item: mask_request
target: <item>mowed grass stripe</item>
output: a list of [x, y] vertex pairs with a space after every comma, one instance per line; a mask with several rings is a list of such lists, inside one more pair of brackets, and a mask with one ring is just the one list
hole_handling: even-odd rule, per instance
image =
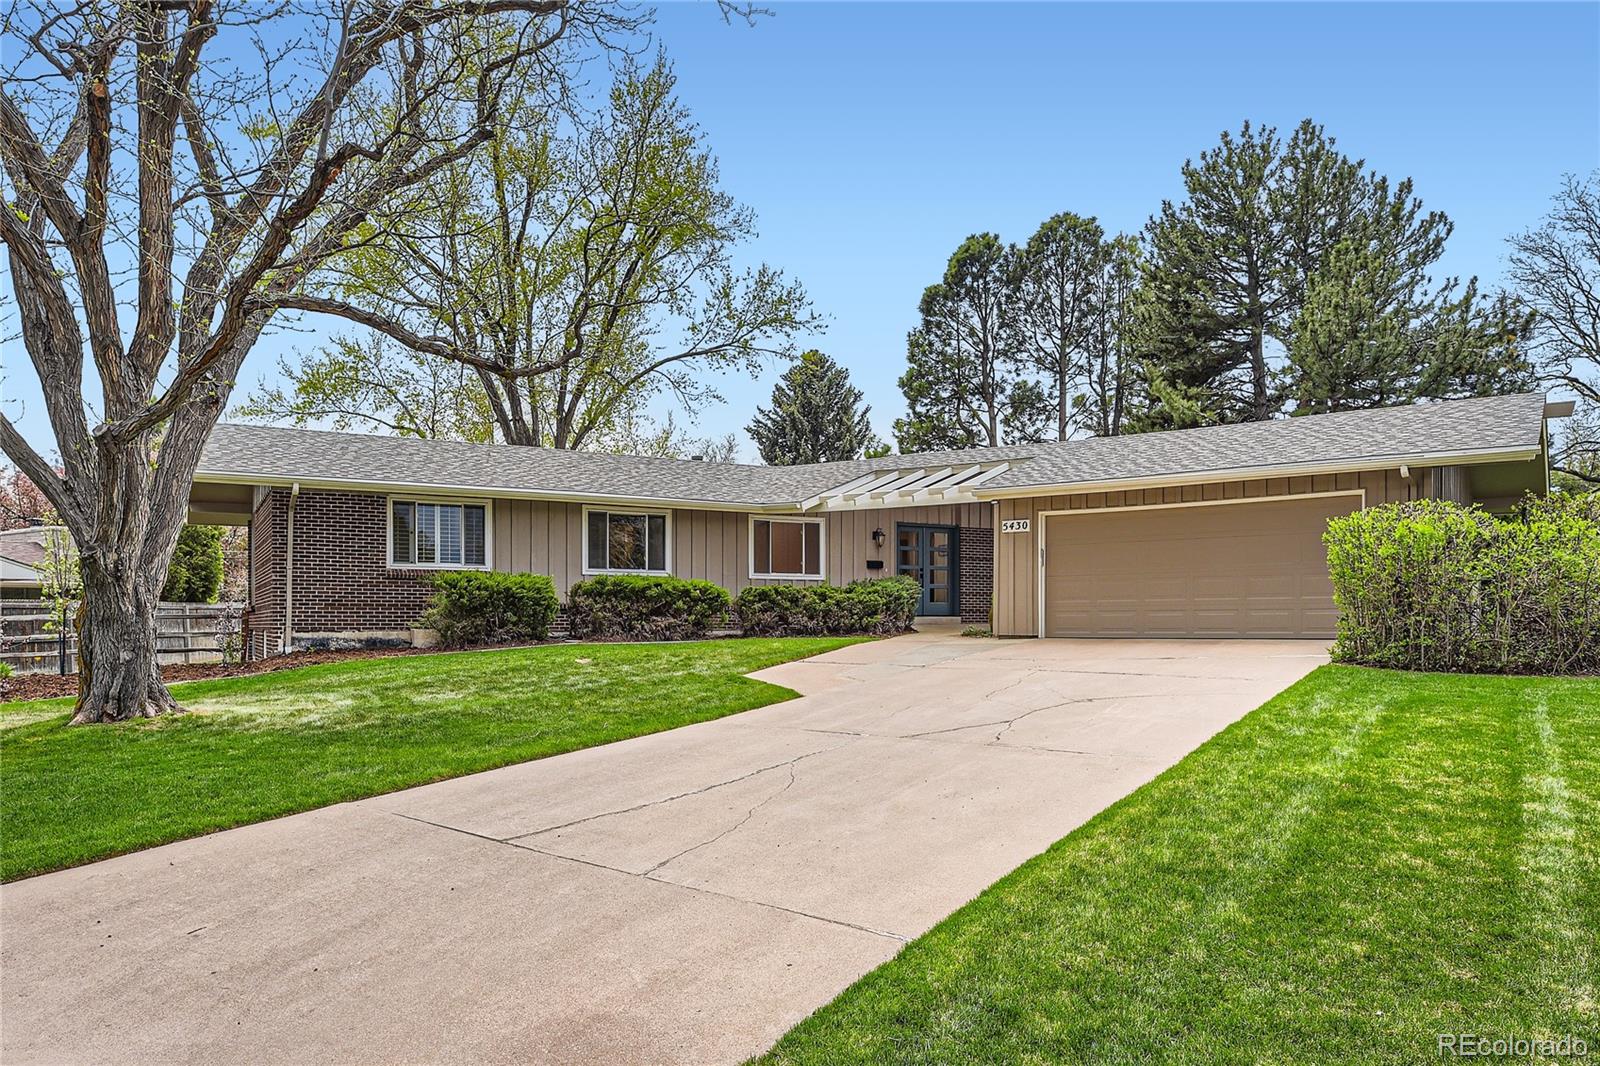
[[1440, 1031], [1535, 1037], [1573, 1033], [1600, 1044], [1593, 991], [1597, 900], [1600, 680], [1444, 676], [1326, 667], [1309, 676], [1012, 874], [785, 1036], [769, 1062], [1090, 1062], [1417, 1061], [1436, 1058]]

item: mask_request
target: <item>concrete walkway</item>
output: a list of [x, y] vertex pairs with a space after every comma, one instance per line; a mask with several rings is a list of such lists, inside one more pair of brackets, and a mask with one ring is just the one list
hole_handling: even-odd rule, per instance
[[806, 693], [804, 698], [700, 725], [250, 826], [0, 888], [0, 1059], [11, 1066], [32, 1062], [295, 1063], [718, 1063], [750, 1056], [963, 902], [1324, 660], [1322, 645], [1304, 642], [994, 641], [926, 633], [852, 648], [756, 675]]

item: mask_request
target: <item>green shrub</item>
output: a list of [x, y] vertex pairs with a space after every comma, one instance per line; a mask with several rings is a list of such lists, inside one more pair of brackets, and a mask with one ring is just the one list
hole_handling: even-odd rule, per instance
[[1407, 669], [1478, 672], [1569, 673], [1600, 671], [1600, 497], [1567, 495], [1527, 501], [1518, 515], [1502, 519], [1444, 501], [1415, 501], [1375, 507], [1330, 521], [1325, 540], [1340, 618], [1333, 656], [1340, 661]]
[[735, 602], [735, 614], [744, 633], [749, 636], [790, 635], [836, 635], [859, 634], [886, 635], [904, 632], [910, 628], [922, 595], [919, 584], [909, 577], [860, 580], [842, 587], [819, 584], [803, 586], [793, 585], [753, 586], [745, 589]]
[[443, 571], [430, 576], [433, 592], [420, 625], [438, 631], [441, 643], [451, 646], [491, 643], [519, 643], [545, 640], [560, 605], [551, 579], [546, 575], [466, 571]]
[[211, 603], [217, 600], [223, 577], [224, 559], [221, 543], [222, 529], [216, 526], [185, 525], [180, 531], [161, 596], [162, 600], [172, 602]]
[[602, 575], [578, 582], [569, 589], [568, 618], [573, 636], [590, 639], [656, 640], [681, 640], [702, 638], [726, 620], [729, 606], [729, 592], [712, 582], [664, 576], [623, 575]]

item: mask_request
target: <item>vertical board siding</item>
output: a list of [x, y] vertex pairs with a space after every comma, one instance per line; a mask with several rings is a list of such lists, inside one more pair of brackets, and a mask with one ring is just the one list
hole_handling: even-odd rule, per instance
[[[493, 567], [500, 571], [545, 573], [552, 577], [559, 595], [565, 596], [572, 583], [582, 579], [583, 539], [583, 505], [577, 503], [501, 499], [494, 501]], [[894, 527], [896, 522], [946, 524], [972, 528], [990, 528], [992, 510], [988, 503], [830, 512], [822, 515], [825, 528], [825, 580], [835, 584], [892, 573]], [[748, 511], [713, 511], [679, 508], [671, 511], [671, 572], [678, 577], [710, 580], [735, 594], [751, 584], [779, 584], [782, 580], [750, 578]], [[881, 550], [872, 543], [871, 532], [882, 527], [887, 541]], [[883, 570], [869, 571], [866, 562], [874, 557], [885, 561]]]
[[1261, 499], [1310, 493], [1365, 489], [1367, 506], [1421, 498], [1439, 492], [1433, 487], [1445, 479], [1419, 469], [1412, 469], [1410, 478], [1402, 478], [1397, 468], [1362, 472], [1213, 482], [1164, 488], [1032, 497], [999, 501], [999, 519], [1031, 519], [1031, 528], [1027, 534], [997, 534], [995, 632], [1002, 636], [1036, 636], [1037, 627], [1038, 544], [1042, 532], [1039, 512], [1218, 500]]

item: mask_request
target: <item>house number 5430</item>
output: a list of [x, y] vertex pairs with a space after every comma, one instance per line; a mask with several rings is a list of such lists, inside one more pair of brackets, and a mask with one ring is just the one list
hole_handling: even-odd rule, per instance
[[1030, 519], [1010, 519], [1001, 521], [1001, 532], [1007, 534], [1025, 533], [1030, 531]]

